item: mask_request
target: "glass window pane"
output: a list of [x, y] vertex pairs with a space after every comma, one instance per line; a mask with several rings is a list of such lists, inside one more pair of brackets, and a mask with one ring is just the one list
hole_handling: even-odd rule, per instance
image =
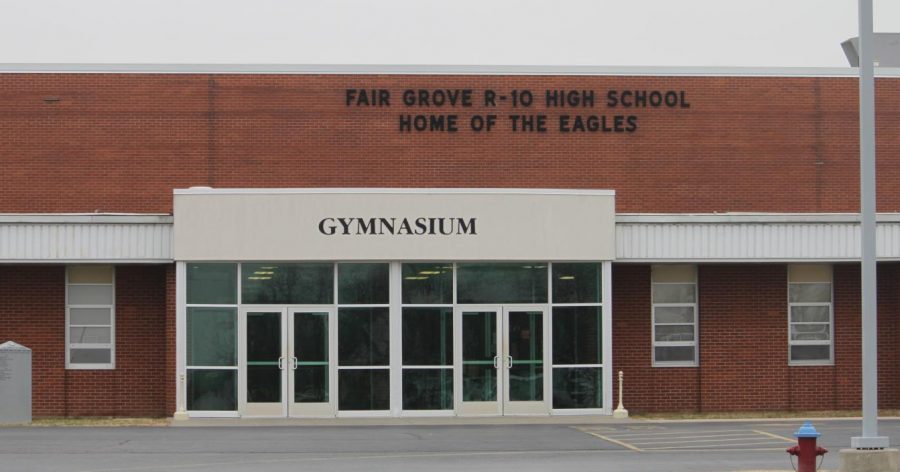
[[113, 284], [113, 270], [112, 266], [98, 265], [84, 265], [82, 266], [70, 266], [67, 268], [68, 272], [68, 283], [73, 284], [84, 283]]
[[524, 311], [510, 311], [507, 316], [508, 322], [508, 329], [509, 355], [512, 361], [512, 366], [509, 370], [509, 401], [538, 401], [543, 400], [543, 380], [544, 376], [543, 357], [543, 313], [539, 311]]
[[453, 310], [449, 307], [444, 308], [404, 308], [402, 312], [402, 356], [404, 365], [426, 366], [431, 365], [453, 365], [453, 345], [452, 341], [453, 329]]
[[830, 322], [830, 306], [791, 306], [791, 322]]
[[672, 342], [679, 341], [694, 341], [694, 325], [657, 325], [655, 328], [655, 341], [662, 342], [668, 341]]
[[389, 365], [389, 312], [387, 306], [377, 308], [341, 308], [338, 313], [338, 341], [339, 365], [343, 366], [364, 365], [368, 366], [377, 365]]
[[70, 315], [70, 325], [111, 325], [111, 308], [71, 308], [69, 313]]
[[553, 303], [599, 303], [601, 299], [601, 263], [553, 263]]
[[263, 365], [248, 364], [246, 373], [247, 379], [246, 383], [247, 391], [247, 403], [277, 403], [281, 401], [282, 384], [281, 386], [282, 371], [278, 366], [276, 361], [273, 366], [270, 362]]
[[334, 286], [333, 264], [327, 263], [294, 264], [282, 263], [270, 263], [254, 264], [243, 263], [241, 267], [242, 277], [241, 290], [242, 294], [241, 303], [246, 304], [329, 304], [333, 303]]
[[524, 263], [480, 264], [457, 264], [457, 277], [458, 303], [546, 303], [548, 286], [547, 273], [547, 265], [542, 263]]
[[602, 363], [601, 347], [601, 307], [554, 307], [552, 320], [553, 326], [553, 364], [597, 364]]
[[416, 263], [416, 264], [402, 264], [402, 304], [452, 304], [453, 266], [449, 263]]
[[94, 343], [103, 344], [111, 342], [111, 328], [107, 327], [74, 327], [70, 329], [70, 343], [76, 344], [83, 343]]
[[402, 373], [403, 403], [403, 410], [453, 410], [453, 369], [403, 369]]
[[790, 302], [808, 303], [819, 302], [831, 302], [831, 283], [798, 283], [796, 284], [789, 284], [789, 294]]
[[193, 411], [236, 411], [237, 386], [236, 377], [236, 370], [203, 370], [187, 369], [187, 409]]
[[830, 339], [830, 325], [826, 323], [824, 324], [791, 324], [791, 340], [819, 340], [824, 341]]
[[497, 333], [496, 329], [497, 313], [492, 311], [480, 312], [471, 312], [463, 311], [462, 316], [462, 351], [463, 364], [462, 368], [463, 396], [463, 401], [495, 401], [497, 397], [497, 369], [493, 366], [497, 355]]
[[688, 362], [693, 363], [695, 360], [694, 346], [658, 346], [654, 348], [655, 354], [655, 358], [657, 362]]
[[830, 361], [830, 345], [796, 345], [790, 347], [791, 357], [791, 361]]
[[347, 263], [338, 265], [338, 296], [340, 304], [389, 304], [389, 263]]
[[187, 304], [237, 304], [237, 265], [232, 263], [189, 263], [186, 268], [187, 298]]
[[251, 363], [274, 363], [277, 367], [277, 362], [281, 355], [281, 312], [247, 312], [246, 317], [246, 360]]
[[111, 349], [107, 348], [94, 349], [94, 348], [87, 349], [77, 348], [73, 348], [70, 352], [70, 364], [111, 364]]
[[654, 309], [656, 323], [694, 323], [694, 307], [668, 307], [656, 306]]
[[329, 366], [325, 365], [299, 365], [295, 371], [295, 382], [294, 401], [297, 403], [324, 403], [329, 401]]
[[328, 349], [328, 319], [329, 315], [326, 311], [319, 313], [294, 313], [294, 356], [301, 362], [326, 362], [329, 360]]
[[602, 408], [602, 368], [553, 368], [553, 409]]
[[113, 285], [70, 285], [68, 288], [68, 305], [113, 305]]
[[390, 406], [390, 377], [388, 369], [340, 369], [338, 373], [338, 390], [339, 394], [338, 403], [339, 410], [346, 411], [388, 410]]
[[695, 284], [670, 284], [653, 284], [653, 303], [693, 303], [695, 300]]
[[237, 366], [236, 347], [236, 308], [206, 308], [188, 307], [186, 320], [187, 328], [187, 366]]

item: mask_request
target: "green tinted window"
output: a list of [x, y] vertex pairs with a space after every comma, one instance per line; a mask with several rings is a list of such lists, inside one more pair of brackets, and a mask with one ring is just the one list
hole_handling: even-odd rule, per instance
[[187, 366], [236, 366], [236, 308], [206, 308], [188, 307], [186, 321], [187, 341]]
[[458, 303], [546, 303], [548, 292], [547, 265], [543, 263], [526, 263], [478, 264], [457, 264], [457, 295]]
[[389, 304], [389, 263], [346, 263], [338, 265], [338, 279], [339, 288], [338, 295], [340, 304]]
[[189, 263], [186, 268], [187, 290], [187, 304], [237, 304], [237, 265], [230, 263]]
[[402, 314], [402, 356], [404, 365], [425, 366], [440, 365], [445, 367], [453, 364], [453, 346], [452, 342], [453, 328], [453, 308], [428, 308], [404, 308]]
[[595, 263], [553, 263], [553, 303], [601, 303], [601, 264]]
[[416, 264], [402, 264], [402, 303], [407, 304], [453, 304], [453, 268], [451, 263], [416, 263]]
[[242, 275], [241, 300], [243, 304], [329, 304], [333, 303], [334, 286], [333, 264], [327, 263], [297, 264], [275, 263], [244, 263], [241, 268]]

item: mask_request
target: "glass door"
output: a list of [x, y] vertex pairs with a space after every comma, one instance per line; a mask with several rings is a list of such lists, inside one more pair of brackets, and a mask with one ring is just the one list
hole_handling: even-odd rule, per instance
[[288, 334], [289, 354], [287, 358], [288, 380], [289, 415], [293, 417], [330, 417], [335, 415], [336, 377], [333, 372], [334, 360], [336, 356], [335, 327], [336, 320], [333, 308], [290, 308], [289, 313]]
[[547, 321], [546, 308], [541, 306], [530, 307], [506, 307], [503, 311], [503, 340], [504, 354], [501, 364], [504, 389], [503, 402], [503, 414], [508, 415], [537, 414], [548, 414], [549, 410], [545, 392], [548, 391], [546, 368], [545, 334], [548, 330], [546, 325]]
[[284, 346], [286, 341], [285, 310], [272, 307], [260, 309], [246, 308], [241, 311], [240, 322], [240, 359], [242, 366], [239, 396], [242, 416], [251, 416], [282, 417], [286, 415], [285, 395], [286, 389], [286, 359]]
[[454, 354], [457, 367], [455, 371], [456, 410], [458, 415], [502, 415], [501, 401], [502, 391], [500, 370], [501, 358], [501, 329], [502, 309], [498, 307], [465, 307], [456, 309], [456, 318], [454, 322], [455, 338]]

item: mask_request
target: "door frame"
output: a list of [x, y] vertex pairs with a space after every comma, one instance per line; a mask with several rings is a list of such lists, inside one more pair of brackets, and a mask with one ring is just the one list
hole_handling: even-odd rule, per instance
[[[291, 305], [286, 307], [287, 323], [286, 342], [284, 346], [287, 361], [286, 366], [287, 388], [285, 400], [288, 418], [334, 418], [337, 412], [337, 310], [335, 306], [307, 305]], [[295, 350], [293, 335], [296, 313], [328, 313], [327, 325], [328, 333], [328, 375], [329, 401], [325, 403], [295, 403], [293, 395], [296, 369], [296, 360], [293, 355]]]
[[247, 379], [248, 367], [246, 358], [247, 352], [247, 313], [280, 313], [281, 327], [281, 358], [285, 361], [279, 360], [279, 364], [283, 366], [286, 364], [287, 345], [287, 307], [283, 305], [247, 305], [239, 307], [238, 316], [238, 411], [241, 417], [282, 418], [287, 416], [287, 370], [281, 367], [281, 405], [271, 404], [255, 404], [247, 402]]
[[[454, 309], [454, 390], [456, 394], [454, 400], [454, 407], [457, 416], [546, 416], [551, 414], [550, 397], [551, 393], [550, 360], [551, 338], [550, 327], [550, 306], [546, 304], [496, 304], [476, 305], [456, 305]], [[509, 368], [507, 361], [509, 353], [508, 330], [508, 315], [509, 311], [542, 311], [543, 344], [542, 348], [543, 374], [543, 402], [509, 402]], [[463, 386], [462, 344], [463, 340], [462, 319], [463, 312], [492, 312], [496, 313], [497, 379], [497, 399], [493, 402], [464, 402], [462, 398]]]

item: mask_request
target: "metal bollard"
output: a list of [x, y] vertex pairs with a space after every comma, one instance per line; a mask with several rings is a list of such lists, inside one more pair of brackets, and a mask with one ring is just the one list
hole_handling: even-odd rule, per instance
[[791, 456], [791, 461], [793, 465], [793, 456], [798, 456], [798, 465], [794, 468], [798, 472], [815, 472], [818, 467], [816, 463], [816, 457], [821, 456], [818, 466], [821, 462], [828, 450], [824, 448], [816, 446], [817, 438], [822, 435], [816, 431], [811, 422], [807, 421], [794, 434], [798, 441], [798, 445], [789, 448], [785, 451]]

